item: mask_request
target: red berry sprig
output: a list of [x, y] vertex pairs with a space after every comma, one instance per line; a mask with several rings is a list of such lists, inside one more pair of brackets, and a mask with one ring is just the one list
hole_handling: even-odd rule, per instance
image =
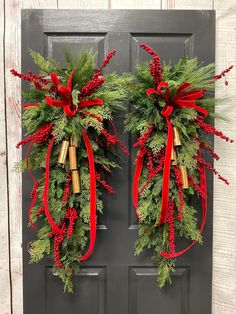
[[109, 193], [110, 194], [114, 194], [114, 192], [112, 186], [109, 185], [105, 180], [101, 179], [101, 175], [100, 174], [96, 172], [96, 179]]
[[202, 158], [196, 156], [194, 157], [196, 161], [202, 165], [203, 165], [208, 169], [212, 171], [218, 178], [218, 179], [223, 181], [226, 185], [230, 185], [229, 184], [228, 180], [221, 176], [217, 170], [208, 162], [207, 162]]
[[24, 139], [17, 144], [16, 147], [18, 148], [22, 145], [23, 147], [26, 143], [31, 142], [38, 144], [40, 144], [48, 140], [48, 139], [52, 132], [53, 126], [51, 123], [46, 123], [37, 131], [33, 134]]
[[233, 65], [230, 66], [224, 70], [219, 74], [214, 76], [214, 79], [217, 80], [221, 79], [221, 78], [225, 77], [225, 75], [233, 69]]
[[175, 253], [175, 232], [174, 215], [174, 201], [172, 200], [170, 200], [168, 206], [168, 208], [166, 217], [165, 221], [167, 222], [169, 226], [168, 227], [169, 237], [170, 253]]
[[15, 76], [16, 76], [20, 78], [29, 82], [31, 82], [34, 84], [35, 88], [40, 90], [47, 91], [51, 91], [51, 88], [48, 88], [44, 86], [47, 85], [52, 82], [51, 81], [50, 79], [46, 79], [39, 75], [36, 75], [34, 74], [30, 71], [29, 70], [28, 75], [17, 72], [15, 69], [12, 69], [10, 72]]
[[69, 198], [70, 193], [70, 189], [71, 175], [68, 175], [67, 177], [67, 181], [66, 181], [63, 193], [62, 202], [62, 204], [66, 204]]
[[154, 130], [154, 125], [151, 125], [145, 133], [137, 139], [136, 143], [133, 146], [134, 148], [139, 147], [143, 147], [147, 144], [146, 143], [150, 138]]
[[199, 147], [204, 149], [209, 152], [212, 156], [214, 158], [217, 160], [221, 159], [220, 158], [209, 145], [206, 145], [205, 143], [198, 139], [194, 137], [193, 138], [199, 145]]
[[90, 80], [86, 85], [82, 87], [79, 97], [79, 99], [83, 99], [85, 97], [89, 96], [97, 91], [102, 84], [103, 84], [105, 80], [103, 76], [98, 76], [100, 77], [95, 77]]
[[106, 130], [103, 128], [101, 131], [101, 133], [105, 138], [108, 146], [112, 145], [119, 144], [123, 152], [124, 152], [128, 157], [129, 153], [127, 149], [120, 139], [118, 138], [117, 137], [117, 136], [110, 133]]
[[199, 126], [202, 130], [208, 134], [213, 134], [221, 138], [222, 139], [226, 140], [228, 142], [232, 143], [235, 141], [231, 139], [227, 136], [226, 136], [220, 131], [214, 128], [213, 126], [202, 121], [202, 119], [198, 118], [194, 121], [199, 125]]
[[104, 68], [108, 65], [112, 57], [116, 55], [115, 54], [118, 52], [115, 50], [113, 50], [109, 52], [103, 62], [102, 66], [98, 69], [94, 75], [94, 78], [98, 77], [101, 73]]
[[189, 175], [188, 178], [189, 182], [193, 185], [194, 190], [202, 197], [200, 198], [206, 199], [207, 197], [206, 193], [204, 192], [203, 191], [200, 187], [195, 181], [193, 177]]
[[65, 218], [68, 219], [69, 219], [69, 225], [67, 231], [67, 237], [69, 240], [73, 234], [75, 222], [78, 218], [78, 216], [77, 211], [73, 208], [69, 206], [66, 213]]
[[[65, 223], [64, 221], [61, 228], [64, 232], [61, 234], [55, 234], [54, 239], [54, 246], [53, 244], [54, 252], [54, 261], [56, 265], [58, 268], [62, 268], [63, 265], [61, 261], [60, 260], [60, 246], [64, 239], [65, 235]], [[53, 231], [51, 234], [53, 235]]]
[[162, 81], [162, 67], [160, 59], [160, 56], [150, 47], [147, 44], [143, 43], [139, 45], [142, 48], [148, 53], [153, 56], [153, 60], [150, 64], [150, 67], [149, 67], [151, 75], [153, 76], [154, 82], [156, 86]]
[[[147, 151], [148, 159], [146, 165], [149, 172], [148, 174], [148, 178], [146, 182], [141, 189], [140, 188], [139, 194], [142, 194], [143, 192], [151, 182], [153, 178], [155, 178], [159, 172], [163, 170], [163, 166], [165, 157], [164, 154], [164, 150], [161, 151], [161, 152], [154, 157], [151, 152], [152, 151]], [[154, 161], [155, 161], [158, 160], [158, 164], [156, 168], [154, 168]]]

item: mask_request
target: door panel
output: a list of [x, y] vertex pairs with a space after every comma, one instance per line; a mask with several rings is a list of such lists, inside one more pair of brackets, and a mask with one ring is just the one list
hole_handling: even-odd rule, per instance
[[130, 280], [131, 284], [130, 291], [130, 313], [134, 313], [141, 314], [145, 313], [152, 314], [160, 313], [165, 314], [176, 313], [174, 314], [188, 313], [189, 291], [189, 269], [184, 267], [179, 267], [173, 275], [172, 277], [173, 283], [172, 287], [166, 294], [165, 289], [156, 289], [156, 269], [152, 267], [139, 268], [131, 267], [130, 270]]
[[[204, 234], [204, 247], [197, 246], [178, 260], [176, 273], [172, 275], [173, 284], [162, 289], [157, 288], [155, 266], [152, 262], [150, 252], [134, 258], [133, 248], [137, 235], [137, 222], [131, 199], [131, 194], [134, 154], [131, 147], [134, 139], [123, 132], [124, 113], [119, 113], [115, 120], [120, 137], [129, 149], [132, 156], [128, 159], [120, 153], [123, 170], [116, 170], [108, 180], [116, 191], [115, 197], [104, 195], [104, 215], [99, 220], [97, 240], [94, 252], [90, 260], [82, 264], [81, 273], [74, 278], [75, 288], [75, 295], [64, 295], [62, 283], [50, 273], [51, 264], [47, 262], [35, 265], [28, 265], [27, 243], [35, 236], [27, 227], [27, 209], [29, 205], [29, 194], [32, 184], [27, 176], [23, 175], [23, 236], [24, 258], [24, 314], [75, 314], [79, 313], [88, 314], [186, 314], [211, 313], [211, 279], [212, 257], [212, 176], [208, 176], [209, 196], [208, 200], [209, 212]], [[138, 46], [142, 41], [150, 45], [160, 54], [162, 61], [174, 63], [186, 53], [191, 57], [196, 56], [205, 63], [214, 62], [214, 35], [215, 19], [213, 11], [201, 11], [109, 10], [22, 10], [22, 71], [37, 70], [26, 50], [31, 48], [49, 57], [56, 58], [63, 66], [66, 62], [63, 53], [66, 46], [76, 55], [89, 48], [97, 52], [97, 66], [101, 63], [107, 52], [112, 49], [116, 49], [118, 53], [109, 66], [108, 71], [127, 72], [135, 72], [135, 65], [138, 60], [148, 60], [149, 56]]]
[[55, 33], [46, 33], [45, 36], [45, 53], [47, 56], [55, 58], [57, 60], [59, 60], [62, 65], [65, 65], [65, 61], [64, 50], [67, 49], [75, 56], [82, 52], [86, 51], [91, 49], [97, 52], [97, 55], [95, 60], [97, 65], [100, 64], [104, 57], [105, 49], [106, 34], [102, 33], [86, 34], [81, 34], [83, 33], [77, 35], [73, 34], [60, 34], [59, 36]]
[[45, 288], [46, 289], [45, 296], [45, 307], [46, 311], [42, 312], [47, 314], [56, 313], [88, 313], [101, 314], [105, 313], [105, 285], [106, 271], [104, 267], [83, 267], [78, 275], [75, 276], [75, 287], [74, 287], [77, 292], [73, 295], [66, 294], [62, 295], [62, 288], [55, 279], [55, 278], [51, 273], [50, 267], [46, 267]]

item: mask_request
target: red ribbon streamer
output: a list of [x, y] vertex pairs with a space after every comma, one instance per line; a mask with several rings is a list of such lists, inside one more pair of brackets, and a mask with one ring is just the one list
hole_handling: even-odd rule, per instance
[[37, 193], [36, 191], [38, 183], [37, 182], [34, 176], [29, 168], [29, 156], [33, 143], [34, 142], [30, 142], [30, 144], [27, 150], [26, 155], [26, 168], [31, 178], [34, 183], [34, 184], [31, 194], [32, 192], [32, 199], [28, 212], [28, 219], [32, 228], [36, 233], [38, 232], [37, 228], [33, 222], [31, 218], [31, 216], [32, 210], [37, 200]]
[[151, 96], [152, 94], [156, 94], [165, 100], [166, 104], [161, 113], [166, 120], [168, 129], [167, 134], [166, 148], [164, 166], [163, 172], [162, 191], [162, 204], [159, 222], [158, 224], [159, 226], [165, 222], [165, 219], [168, 208], [169, 196], [170, 174], [171, 158], [171, 153], [173, 142], [173, 129], [172, 124], [169, 118], [175, 107], [183, 108], [192, 108], [202, 113], [201, 118], [205, 118], [208, 114], [207, 110], [203, 108], [196, 105], [196, 100], [202, 97], [205, 93], [201, 90], [191, 90], [186, 92], [185, 90], [189, 88], [192, 85], [189, 83], [184, 83], [178, 88], [176, 94], [172, 99], [170, 96], [170, 88], [168, 82], [161, 82], [158, 86], [157, 90], [151, 88], [147, 90], [147, 96]]
[[46, 157], [46, 161], [45, 178], [44, 190], [43, 199], [44, 208], [46, 216], [53, 230], [54, 231], [58, 234], [63, 234], [64, 232], [63, 230], [59, 228], [53, 219], [50, 213], [48, 203], [50, 176], [50, 157], [53, 144], [55, 140], [55, 136], [53, 136], [48, 146]]
[[[188, 247], [178, 252], [172, 253], [167, 253], [163, 251], [161, 251], [161, 255], [166, 258], [175, 258], [184, 254], [185, 253], [198, 242], [195, 239]], [[207, 213], [207, 198], [202, 196], [201, 194], [202, 206], [202, 214], [201, 225], [199, 233], [201, 235], [205, 225]], [[202, 163], [200, 166], [200, 186], [205, 195], [207, 194], [206, 183], [206, 178], [205, 167]], [[202, 157], [201, 152], [199, 149], [199, 155], [200, 159]]]
[[132, 191], [133, 198], [133, 202], [136, 212], [136, 214], [139, 220], [141, 219], [141, 214], [138, 208], [138, 192], [139, 182], [143, 166], [144, 158], [145, 154], [145, 150], [142, 148], [140, 148], [137, 154], [136, 163], [134, 174], [133, 184]]
[[88, 107], [94, 106], [97, 105], [101, 105], [103, 104], [103, 100], [101, 99], [92, 99], [88, 100], [80, 100], [78, 104], [78, 109], [82, 109]]
[[169, 117], [173, 110], [173, 107], [167, 106], [166, 109], [162, 109], [162, 116], [166, 118], [168, 130], [167, 134], [167, 138], [165, 156], [163, 173], [162, 190], [162, 205], [160, 217], [159, 221], [159, 225], [164, 224], [165, 220], [166, 213], [168, 209], [169, 195], [170, 176], [171, 160], [171, 154], [173, 143], [173, 129], [171, 121], [170, 122]]
[[85, 144], [88, 155], [89, 166], [90, 176], [90, 242], [89, 247], [86, 253], [81, 257], [80, 261], [86, 261], [91, 255], [93, 251], [96, 239], [96, 184], [95, 169], [93, 152], [89, 138], [86, 132], [84, 131], [83, 130], [82, 134]]

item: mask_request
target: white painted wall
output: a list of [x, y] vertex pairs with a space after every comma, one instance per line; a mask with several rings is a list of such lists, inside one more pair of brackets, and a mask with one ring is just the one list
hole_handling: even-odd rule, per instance
[[[15, 149], [15, 144], [21, 139], [21, 107], [20, 103], [21, 95], [20, 81], [8, 74], [11, 67], [20, 70], [21, 37], [20, 30], [20, 8], [41, 8], [116, 9], [215, 9], [217, 14], [216, 37], [216, 63], [218, 72], [231, 64], [236, 65], [236, 0], [90, 0], [0, 0], [0, 121], [1, 125], [0, 132], [0, 193], [1, 197], [0, 218], [0, 314], [23, 314], [22, 299], [22, 286], [21, 215], [22, 211], [21, 204], [21, 176], [13, 172], [13, 164], [20, 158], [21, 152]], [[230, 187], [224, 186], [220, 181], [215, 181], [214, 190], [214, 238], [213, 261], [213, 309], [212, 314], [236, 314], [236, 189], [236, 175], [235, 171], [236, 165], [236, 146], [227, 144], [216, 139], [215, 150], [223, 157], [217, 163], [217, 169], [231, 181]], [[235, 69], [228, 77], [229, 85], [225, 87], [224, 82], [217, 83], [216, 96], [228, 94], [232, 100], [218, 110], [228, 114], [232, 121], [231, 123], [217, 122], [216, 126], [232, 138], [235, 138], [236, 124], [236, 103], [236, 75]]]

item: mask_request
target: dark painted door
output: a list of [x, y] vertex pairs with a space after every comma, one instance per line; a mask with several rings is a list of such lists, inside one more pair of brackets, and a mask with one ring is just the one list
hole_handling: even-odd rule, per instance
[[[204, 247], [196, 246], [184, 256], [178, 259], [177, 270], [173, 277], [173, 285], [160, 290], [156, 283], [156, 270], [148, 254], [137, 257], [133, 257], [133, 247], [137, 232], [136, 220], [131, 200], [131, 186], [133, 167], [132, 159], [123, 158], [123, 169], [116, 172], [111, 179], [117, 195], [113, 198], [105, 197], [105, 214], [100, 220], [96, 247], [93, 255], [88, 262], [84, 263], [80, 275], [75, 278], [75, 295], [63, 295], [62, 285], [58, 279], [53, 277], [48, 264], [28, 265], [27, 244], [33, 235], [27, 226], [26, 210], [29, 203], [28, 194], [32, 185], [28, 178], [23, 177], [23, 197], [24, 219], [23, 224], [24, 268], [24, 314], [130, 314], [211, 314], [212, 227], [212, 178], [208, 176], [209, 192], [209, 211], [207, 224], [204, 233]], [[64, 63], [63, 54], [64, 44], [69, 45], [74, 52], [78, 53], [85, 47], [91, 47], [98, 52], [98, 62], [99, 64], [109, 49], [118, 49], [118, 55], [112, 61], [108, 71], [134, 71], [136, 61], [148, 59], [147, 54], [139, 49], [139, 43], [146, 42], [160, 53], [162, 60], [174, 62], [184, 55], [198, 56], [200, 60], [207, 63], [214, 61], [214, 31], [215, 19], [213, 11], [198, 11], [112, 10], [108, 11], [98, 10], [22, 10], [22, 60], [23, 72], [35, 68], [27, 52], [29, 47], [47, 56], [55, 58]], [[120, 136], [130, 149], [132, 141], [123, 131], [123, 114], [116, 119]]]

